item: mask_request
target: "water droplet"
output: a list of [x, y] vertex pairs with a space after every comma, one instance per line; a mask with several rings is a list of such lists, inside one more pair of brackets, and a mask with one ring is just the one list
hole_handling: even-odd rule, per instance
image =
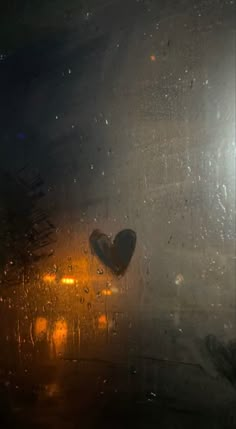
[[102, 268], [98, 268], [97, 270], [97, 274], [102, 275], [104, 272]]
[[179, 286], [184, 284], [184, 278], [182, 274], [177, 274], [175, 278], [175, 283], [178, 287]]
[[89, 292], [89, 288], [88, 287], [84, 287], [84, 292], [88, 294]]

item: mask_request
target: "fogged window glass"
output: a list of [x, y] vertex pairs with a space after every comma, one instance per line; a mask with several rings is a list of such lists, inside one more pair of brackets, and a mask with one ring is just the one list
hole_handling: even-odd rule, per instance
[[0, 427], [48, 428], [56, 424], [60, 428], [130, 427], [196, 428], [233, 428], [236, 424], [236, 339], [235, 164], [236, 154], [235, 129], [235, 0], [167, 1], [142, 0], [34, 1], [9, 1], [1, 5], [0, 22], [0, 310], [1, 325], [0, 344]]

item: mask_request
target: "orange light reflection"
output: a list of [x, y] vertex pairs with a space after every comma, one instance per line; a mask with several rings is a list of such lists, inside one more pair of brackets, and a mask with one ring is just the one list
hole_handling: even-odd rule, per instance
[[98, 321], [98, 328], [101, 329], [106, 329], [107, 327], [107, 319], [106, 315], [103, 314], [99, 316]]
[[45, 274], [43, 277], [43, 281], [47, 283], [53, 283], [56, 279], [56, 275], [54, 274]]
[[42, 340], [46, 337], [47, 333], [48, 322], [46, 318], [42, 317], [37, 317], [36, 322], [35, 320], [34, 332], [36, 339], [40, 341], [41, 340]]
[[66, 321], [62, 318], [63, 319], [59, 319], [55, 322], [53, 331], [52, 336], [52, 338], [56, 354], [58, 355], [60, 353], [64, 351], [66, 345], [68, 333], [68, 326]]
[[103, 294], [101, 295], [107, 296], [111, 296], [112, 295], [112, 291], [108, 289], [103, 289], [101, 293]]
[[71, 285], [75, 284], [75, 280], [74, 278], [64, 277], [61, 279], [61, 282], [64, 284]]

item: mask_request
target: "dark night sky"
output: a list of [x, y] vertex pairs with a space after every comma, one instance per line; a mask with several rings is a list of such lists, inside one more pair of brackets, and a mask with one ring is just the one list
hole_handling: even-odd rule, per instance
[[[71, 175], [78, 173], [73, 171], [86, 163], [96, 163], [100, 161], [99, 152], [106, 139], [102, 128], [96, 132], [96, 141], [88, 137], [96, 121], [93, 117], [106, 114], [101, 110], [117, 75], [117, 67], [124, 54], [126, 37], [132, 29], [132, 25], [137, 9], [136, 2], [130, 2], [129, 7], [117, 8], [118, 1], [114, 3], [119, 21], [114, 26], [112, 1], [107, 7], [105, 2], [90, 2], [90, 6], [85, 7], [79, 3], [67, 2], [66, 10], [63, 2], [44, 2], [33, 7], [22, 1], [22, 8], [15, 8], [15, 14], [9, 9], [7, 14], [12, 32], [3, 27], [1, 36], [3, 57], [1, 63], [1, 166], [13, 168], [27, 162], [39, 169], [44, 176], [50, 171], [50, 180], [60, 181], [60, 169], [72, 170]], [[122, 50], [112, 54], [112, 44], [122, 43]], [[84, 172], [79, 174], [82, 181], [88, 182], [91, 174], [86, 175], [86, 167]], [[82, 139], [86, 139], [86, 150], [82, 149]], [[52, 13], [52, 4], [56, 5]], [[105, 61], [108, 61], [107, 73]], [[104, 10], [109, 14], [104, 16]]]

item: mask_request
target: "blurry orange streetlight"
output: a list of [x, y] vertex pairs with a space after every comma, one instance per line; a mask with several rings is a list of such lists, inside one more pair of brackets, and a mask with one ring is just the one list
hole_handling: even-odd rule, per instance
[[109, 289], [103, 289], [101, 293], [103, 294], [101, 295], [107, 296], [111, 296], [112, 295], [112, 291]]
[[48, 274], [50, 273], [46, 274], [43, 276], [43, 281], [47, 283], [51, 283], [55, 282], [56, 278], [56, 275], [54, 274]]
[[71, 277], [63, 277], [61, 280], [62, 284], [72, 285], [75, 284], [75, 279]]
[[98, 328], [101, 329], [106, 329], [107, 327], [107, 318], [105, 314], [103, 314], [99, 316], [98, 319]]
[[34, 333], [37, 340], [42, 340], [46, 337], [47, 333], [48, 323], [47, 319], [43, 317], [37, 317], [34, 326]]
[[56, 355], [60, 355], [58, 354], [64, 352], [67, 343], [68, 331], [68, 326], [66, 320], [63, 318], [59, 318], [55, 323], [53, 328], [52, 337], [52, 341], [54, 346], [54, 350], [56, 353]]

